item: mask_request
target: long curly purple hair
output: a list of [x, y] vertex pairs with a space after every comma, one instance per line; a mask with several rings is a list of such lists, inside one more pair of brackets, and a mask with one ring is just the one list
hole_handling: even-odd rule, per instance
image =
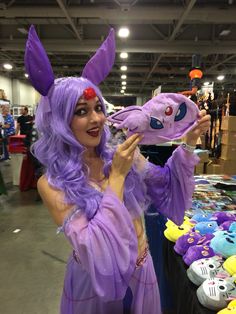
[[[33, 145], [32, 150], [37, 159], [46, 167], [46, 174], [49, 184], [57, 189], [63, 191], [65, 197], [64, 201], [69, 204], [75, 204], [76, 210], [83, 210], [90, 220], [98, 209], [102, 197], [102, 193], [90, 186], [88, 181], [89, 169], [82, 159], [82, 154], [85, 149], [78, 141], [75, 137], [70, 126], [74, 113], [76, 105], [84, 90], [90, 86], [94, 89], [102, 104], [104, 115], [106, 112], [101, 92], [95, 85], [85, 78], [72, 77], [56, 79], [48, 94], [51, 109], [48, 113], [43, 109], [44, 103], [44, 97], [41, 98], [36, 114], [36, 126], [39, 132], [39, 140]], [[97, 154], [104, 162], [104, 175], [108, 177], [114, 151], [107, 144], [110, 138], [110, 131], [108, 126], [104, 124], [104, 128], [100, 143], [96, 149]], [[136, 171], [132, 170], [126, 181], [126, 185], [125, 198], [128, 199], [128, 193], [134, 190], [134, 182], [137, 182], [137, 176]]]

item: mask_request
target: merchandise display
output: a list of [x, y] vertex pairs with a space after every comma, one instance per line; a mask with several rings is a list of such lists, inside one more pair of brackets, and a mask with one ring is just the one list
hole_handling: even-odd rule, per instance
[[[167, 261], [168, 277], [173, 275], [171, 268], [168, 264], [176, 263], [180, 268], [181, 277], [185, 277], [186, 285], [188, 285], [187, 280], [191, 281], [194, 285], [200, 287], [191, 289], [192, 298], [196, 298], [202, 306], [210, 310], [223, 310], [232, 299], [236, 298], [236, 234], [235, 230], [236, 222], [236, 213], [235, 209], [236, 203], [236, 178], [220, 175], [206, 175], [204, 176], [195, 176], [196, 185], [194, 194], [192, 207], [186, 211], [189, 219], [184, 219], [194, 224], [191, 230], [178, 237], [175, 244], [170, 246], [165, 243], [163, 248], [168, 251], [166, 263]], [[167, 231], [172, 224], [169, 220], [168, 226], [164, 233], [166, 235]], [[175, 261], [168, 261], [170, 254]], [[170, 250], [174, 250], [178, 255], [173, 255]], [[182, 302], [182, 295], [176, 302]], [[182, 263], [178, 256], [182, 257]], [[203, 309], [201, 313], [206, 313]], [[187, 270], [184, 263], [188, 266]], [[177, 289], [177, 283], [174, 287]]]

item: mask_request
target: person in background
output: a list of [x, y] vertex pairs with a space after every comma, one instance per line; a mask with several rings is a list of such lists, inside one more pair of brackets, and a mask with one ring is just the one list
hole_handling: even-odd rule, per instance
[[25, 142], [26, 146], [29, 146], [31, 141], [31, 135], [33, 123], [33, 118], [32, 116], [28, 114], [28, 108], [27, 106], [23, 106], [21, 110], [21, 114], [17, 119], [17, 123], [16, 132], [17, 136], [20, 132], [20, 135], [26, 135], [26, 139]]
[[8, 139], [10, 136], [15, 134], [15, 129], [13, 116], [8, 112], [10, 111], [9, 106], [3, 106], [2, 109], [2, 113], [4, 120], [4, 124], [1, 124], [1, 127], [3, 131], [3, 142], [5, 153], [5, 159], [9, 159], [8, 143]]

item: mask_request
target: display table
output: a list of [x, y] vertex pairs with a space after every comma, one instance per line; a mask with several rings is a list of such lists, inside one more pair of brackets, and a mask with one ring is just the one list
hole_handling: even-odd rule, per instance
[[176, 253], [173, 248], [175, 244], [164, 238], [163, 241], [163, 258], [165, 262], [164, 265], [164, 269], [169, 285], [171, 288], [171, 292], [173, 299], [174, 306], [173, 310], [175, 314], [215, 314], [216, 312], [208, 309], [202, 306], [199, 302], [196, 295], [196, 291], [198, 287], [196, 286], [188, 279], [186, 271], [188, 267], [184, 263], [181, 256]]
[[[214, 314], [218, 312], [210, 310], [202, 306], [197, 299], [196, 291], [198, 287], [196, 286], [188, 279], [186, 271], [188, 267], [183, 261], [182, 256], [177, 254], [174, 250], [175, 243], [171, 242], [164, 237], [162, 241], [163, 248], [162, 257], [164, 262], [163, 265], [163, 270], [169, 285], [170, 294], [172, 295], [174, 305], [172, 310], [174, 314]], [[208, 213], [217, 211], [223, 211], [235, 213], [236, 205], [235, 191], [236, 189], [236, 180], [216, 175], [208, 175], [204, 176], [196, 176], [195, 181], [196, 185], [193, 197], [193, 208], [185, 212], [190, 215], [197, 211], [203, 211], [204, 213]]]

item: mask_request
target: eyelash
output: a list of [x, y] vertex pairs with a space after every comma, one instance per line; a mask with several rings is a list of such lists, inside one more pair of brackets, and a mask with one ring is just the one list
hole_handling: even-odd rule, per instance
[[[77, 110], [76, 109], [75, 115], [80, 116], [86, 115], [88, 111], [87, 112], [86, 108], [81, 108]], [[96, 112], [102, 112], [102, 106], [101, 104], [97, 104], [95, 108]]]

